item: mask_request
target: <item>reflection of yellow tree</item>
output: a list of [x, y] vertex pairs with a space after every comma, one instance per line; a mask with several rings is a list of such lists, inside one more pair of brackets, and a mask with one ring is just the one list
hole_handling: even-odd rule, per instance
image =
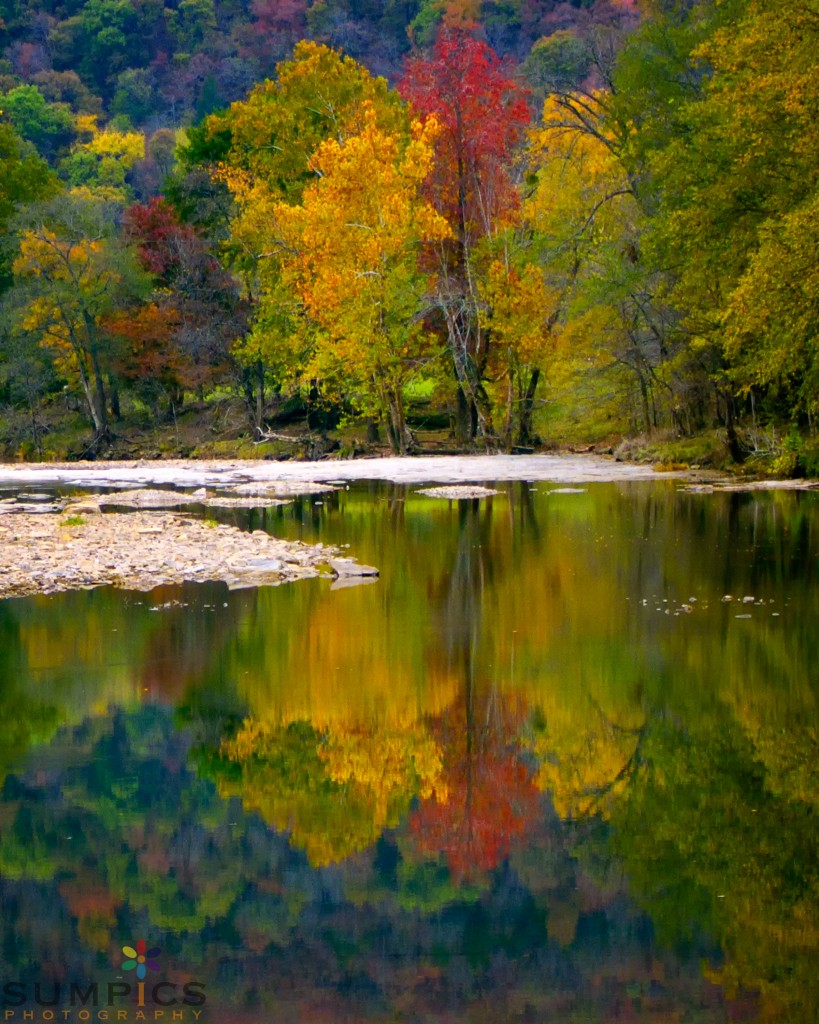
[[[567, 673], [584, 681], [605, 708], [616, 705], [648, 671], [643, 661], [651, 649], [633, 642], [640, 622], [625, 599], [632, 589], [622, 566], [637, 564], [633, 547], [605, 540], [616, 530], [641, 529], [643, 515], [656, 515], [658, 499], [597, 501], [593, 495], [553, 496], [546, 506], [525, 487], [515, 486], [502, 496], [477, 506], [399, 495], [400, 521], [373, 515], [370, 496], [352, 493], [339, 496], [339, 520], [356, 533], [359, 557], [384, 567], [385, 577], [378, 585], [334, 592], [316, 587], [262, 590], [247, 607], [230, 649], [224, 674], [236, 679], [251, 716], [282, 723], [304, 719], [323, 729], [352, 721], [392, 728], [427, 716], [438, 717], [456, 702], [463, 682], [463, 661], [455, 649], [462, 636], [474, 636], [474, 660], [479, 682], [491, 681], [506, 693], [521, 692], [533, 707], [542, 703], [545, 693], [556, 692], [571, 701], [576, 684], [563, 681]], [[680, 592], [695, 593], [691, 579], [681, 579]]]
[[354, 784], [373, 796], [376, 813], [376, 825], [382, 828], [398, 824], [394, 812], [397, 799], [403, 806], [407, 792], [425, 799], [433, 797], [446, 800], [446, 787], [442, 780], [442, 754], [438, 743], [418, 726], [408, 729], [385, 731], [341, 726], [333, 732], [320, 752], [330, 778], [339, 785]]
[[768, 618], [768, 629], [761, 623], [752, 637], [736, 633], [731, 639], [731, 651], [737, 650], [734, 664], [741, 670], [725, 674], [719, 692], [720, 699], [728, 706], [755, 750], [755, 755], [765, 768], [765, 786], [772, 793], [819, 808], [819, 695], [807, 664], [809, 656], [802, 644], [797, 646], [806, 652], [801, 660], [794, 658], [793, 634], [782, 630]]
[[[239, 680], [240, 694], [254, 718], [281, 725], [297, 721], [310, 721], [317, 729], [334, 731], [339, 725], [370, 727], [377, 722], [381, 731], [409, 727], [425, 715], [439, 714], [454, 698], [459, 682], [457, 677], [429, 672], [423, 657], [423, 628], [408, 628], [407, 622], [424, 623], [427, 603], [423, 594], [409, 587], [398, 593], [406, 614], [391, 615], [377, 586], [334, 593], [308, 588], [291, 588], [290, 592], [261, 591], [239, 631], [231, 663], [231, 673]], [[407, 558], [402, 549], [394, 557]]]
[[284, 727], [252, 719], [246, 721], [234, 738], [223, 743], [221, 752], [226, 763], [240, 768], [238, 776], [227, 769], [219, 778], [220, 794], [239, 796], [247, 810], [254, 810], [277, 829], [290, 832], [293, 844], [304, 849], [314, 867], [337, 862], [373, 844], [385, 828], [396, 826], [415, 796], [444, 795], [441, 779], [442, 758], [437, 744], [417, 725], [394, 730], [343, 724], [329, 732], [320, 732], [307, 722], [293, 722]]
[[760, 1021], [796, 1023], [818, 1019], [819, 999], [815, 966], [819, 952], [819, 864], [815, 808], [779, 781], [780, 792], [772, 793], [760, 763], [759, 752], [730, 718], [717, 710], [684, 728], [665, 719], [648, 726], [641, 750], [645, 767], [612, 814], [614, 851], [624, 859], [634, 895], [648, 907], [660, 936], [671, 942], [688, 941], [693, 922], [718, 940], [725, 962], [707, 970], [708, 978], [724, 987], [729, 996], [753, 990], [761, 995]]
[[792, 800], [799, 800], [819, 809], [819, 732], [816, 725], [816, 709], [811, 718], [799, 716], [791, 709], [784, 711], [781, 704], [761, 702], [741, 705], [735, 709], [738, 720], [754, 746], [757, 756], [766, 769], [766, 787], [772, 792]]
[[762, 1021], [799, 1021], [817, 1018], [819, 995], [815, 982], [815, 966], [819, 953], [819, 874], [816, 870], [816, 813], [819, 808], [819, 734], [817, 730], [817, 696], [811, 679], [793, 672], [792, 657], [780, 630], [773, 629], [756, 642], [764, 651], [748, 651], [749, 660], [761, 653], [757, 661], [769, 674], [764, 679], [759, 671], [750, 687], [747, 674], [736, 672], [725, 677], [720, 693], [749, 744], [747, 756], [754, 760], [752, 771], [761, 790], [745, 798], [743, 807], [733, 801], [731, 826], [722, 842], [728, 856], [738, 834], [741, 854], [728, 880], [721, 879], [727, 963], [707, 973], [710, 979], [731, 994], [753, 986], [762, 994]]
[[576, 818], [595, 812], [606, 814], [611, 802], [627, 784], [636, 765], [639, 740], [641, 733], [642, 715], [638, 709], [620, 708], [609, 716], [596, 702], [578, 690], [576, 698], [565, 703], [556, 701], [547, 705], [545, 722], [536, 726], [532, 747], [540, 760], [538, 785], [551, 794], [557, 812], [564, 818]]

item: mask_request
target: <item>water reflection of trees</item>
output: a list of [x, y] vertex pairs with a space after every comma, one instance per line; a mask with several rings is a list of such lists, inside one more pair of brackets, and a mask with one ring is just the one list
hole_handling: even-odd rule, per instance
[[[817, 690], [816, 679], [815, 512], [795, 496], [733, 497], [704, 508], [702, 495], [677, 498], [657, 488], [545, 499], [518, 485], [491, 503], [422, 503], [396, 491], [383, 495], [382, 514], [339, 497], [336, 515], [367, 517], [368, 544], [384, 552], [382, 585], [332, 595], [322, 584], [218, 596], [229, 608], [149, 611], [104, 594], [0, 605], [0, 705], [6, 781], [0, 813], [0, 884], [11, 965], [56, 957], [75, 934], [87, 950], [111, 950], [123, 927], [177, 932], [190, 952], [196, 930], [215, 929], [208, 951], [233, 937], [247, 990], [264, 988], [263, 973], [297, 933], [337, 980], [344, 976], [338, 934], [363, 927], [350, 909], [379, 905], [385, 933], [430, 952], [424, 963], [388, 975], [396, 993], [415, 969], [425, 975], [427, 1007], [452, 998], [455, 984], [430, 951], [445, 933], [448, 955], [468, 961], [476, 992], [494, 943], [512, 943], [501, 922], [506, 912], [531, 931], [536, 949], [560, 952], [584, 978], [595, 973], [590, 952], [628, 960], [620, 908], [633, 899], [645, 913], [643, 953], [708, 959], [708, 977], [759, 1006], [766, 1019], [799, 1022], [817, 1017], [814, 965], [819, 945]], [[315, 905], [325, 877], [333, 877], [334, 950], [307, 935], [326, 912]], [[471, 930], [486, 924], [487, 942], [479, 950], [458, 944], [441, 921]], [[638, 986], [633, 963], [622, 972], [642, 992], [674, 989], [653, 965]], [[756, 596], [752, 623], [739, 623], [723, 594]], [[362, 940], [351, 956], [362, 976], [376, 976]], [[145, 698], [176, 706], [177, 737], [164, 710], [139, 708]], [[695, 614], [672, 616], [689, 594], [699, 597]], [[682, 1006], [699, 983], [692, 974], [676, 998]], [[23, 912], [46, 923], [25, 925]]]
[[[717, 948], [699, 935], [678, 946], [655, 943], [649, 921], [631, 910], [625, 878], [611, 870], [611, 829], [593, 821], [567, 829], [538, 799], [526, 761], [515, 742], [522, 709], [498, 703], [491, 691], [473, 695], [471, 753], [459, 725], [469, 713], [464, 702], [429, 727], [444, 745], [452, 733], [452, 750], [444, 750], [442, 777], [453, 781], [454, 815], [463, 804], [465, 777], [479, 788], [483, 777], [503, 785], [510, 764], [517, 766], [511, 789], [517, 810], [529, 810], [525, 830], [491, 807], [485, 821], [499, 824], [488, 847], [469, 850], [484, 862], [459, 871], [463, 847], [440, 851], [412, 826], [412, 814], [422, 814], [426, 797], [393, 830], [332, 866], [315, 869], [285, 834], [265, 826], [258, 811], [244, 815], [235, 799], [220, 799], [209, 781], [186, 767], [186, 742], [160, 707], [99, 719], [58, 735], [46, 762], [6, 786], [1, 851], [17, 846], [21, 871], [0, 879], [0, 905], [6, 966], [25, 977], [59, 963], [66, 977], [99, 970], [96, 953], [114, 959], [124, 934], [149, 934], [166, 952], [170, 978], [203, 975], [220, 1021], [244, 1005], [258, 1016], [288, 1012], [307, 1020], [318, 1001], [332, 1020], [393, 1019], [398, 1009], [414, 1018], [450, 1012], [462, 1020], [508, 1020], [509, 1000], [526, 1003], [541, 1016], [569, 1007], [590, 1019], [604, 1019], [613, 1005], [634, 1010], [649, 994], [655, 1012], [696, 1011], [707, 1022], [724, 1020], [725, 1009], [700, 978], [700, 959]], [[308, 739], [315, 753], [315, 733], [292, 725], [286, 730], [302, 755]], [[318, 765], [310, 763], [305, 788], [315, 785]], [[603, 989], [595, 982], [603, 969], [611, 978]]]

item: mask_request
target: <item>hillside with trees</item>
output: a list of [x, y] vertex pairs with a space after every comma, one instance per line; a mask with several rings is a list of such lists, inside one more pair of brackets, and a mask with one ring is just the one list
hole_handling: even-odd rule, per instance
[[542, 444], [615, 446], [673, 462], [733, 463], [783, 474], [815, 474], [819, 461], [814, 432], [819, 277], [815, 268], [818, 144], [813, 114], [819, 97], [819, 4], [766, 0], [643, 0], [361, 3], [345, 0], [256, 0], [248, 5], [210, 0], [34, 3], [2, 0], [0, 82], [0, 445], [6, 458], [245, 454], [294, 457], [363, 450], [528, 449]]

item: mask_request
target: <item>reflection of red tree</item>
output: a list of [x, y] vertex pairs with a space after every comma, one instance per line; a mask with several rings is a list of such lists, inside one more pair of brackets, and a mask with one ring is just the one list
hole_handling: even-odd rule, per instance
[[444, 781], [447, 798], [445, 803], [434, 798], [423, 802], [410, 818], [410, 829], [423, 853], [444, 856], [453, 876], [458, 880], [495, 868], [510, 852], [515, 842], [527, 833], [540, 816], [540, 797], [529, 768], [522, 759], [515, 737], [521, 716], [493, 692], [477, 698], [468, 686], [463, 706], [436, 722], [433, 731], [444, 751]]
[[88, 877], [78, 877], [62, 881], [59, 886], [59, 891], [70, 914], [77, 919], [83, 919], [89, 917], [112, 918], [121, 903], [121, 899], [106, 888]]

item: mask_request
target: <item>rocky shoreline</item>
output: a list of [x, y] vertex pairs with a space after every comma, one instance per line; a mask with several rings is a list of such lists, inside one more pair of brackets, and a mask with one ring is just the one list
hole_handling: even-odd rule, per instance
[[[0, 598], [106, 586], [142, 591], [185, 582], [222, 581], [232, 588], [277, 585], [286, 581], [326, 575], [339, 587], [375, 580], [379, 572], [327, 547], [277, 540], [261, 530], [250, 533], [177, 511], [187, 506], [256, 507], [283, 504], [297, 496], [333, 491], [355, 480], [382, 480], [407, 485], [438, 484], [418, 490], [421, 494], [449, 500], [487, 498], [498, 492], [486, 483], [512, 480], [566, 484], [675, 480], [683, 492], [696, 493], [775, 488], [815, 488], [816, 481], [733, 481], [714, 474], [679, 471], [662, 473], [593, 456], [487, 456], [399, 458], [301, 464], [242, 461], [24, 465], [0, 465]], [[586, 488], [560, 487], [554, 493], [574, 493]], [[70, 493], [91, 487], [96, 493]], [[24, 489], [48, 487], [48, 493]], [[118, 510], [102, 513], [104, 505]]]
[[357, 578], [377, 577], [377, 569], [360, 565], [334, 548], [279, 540], [262, 531], [246, 532], [233, 527], [166, 512], [142, 511], [103, 514], [82, 500], [69, 504], [62, 514], [22, 513], [0, 517], [0, 598], [109, 586], [145, 592], [161, 585], [221, 581], [232, 589], [273, 585], [323, 575], [347, 585]]

